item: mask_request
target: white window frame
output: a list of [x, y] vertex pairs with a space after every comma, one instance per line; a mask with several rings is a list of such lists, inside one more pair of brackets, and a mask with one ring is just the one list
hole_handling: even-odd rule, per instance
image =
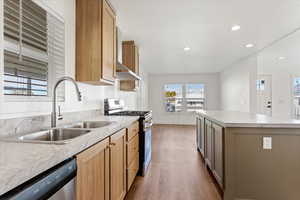
[[[4, 102], [48, 102], [52, 101], [53, 86], [55, 82], [55, 75], [54, 77], [55, 70], [50, 67], [49, 69], [48, 67], [48, 95], [46, 96], [30, 96], [4, 95], [4, 89], [2, 88], [1, 89], [2, 94], [1, 94], [4, 98]], [[42, 2], [38, 0], [32, 0], [33, 2], [37, 4], [44, 9], [49, 13], [55, 17], [64, 24], [66, 31], [66, 26], [64, 18], [58, 13], [44, 2]], [[2, 42], [3, 46], [1, 47], [3, 48], [2, 55], [2, 61], [4, 58], [4, 51], [5, 49], [17, 53], [19, 52], [19, 45], [15, 45], [12, 43], [5, 41], [4, 37], [2, 37], [3, 41]], [[41, 59], [43, 56], [46, 62], [48, 62], [48, 57], [30, 50], [31, 49], [23, 48], [22, 50], [22, 54], [26, 55], [30, 55], [30, 57]], [[66, 55], [66, 35], [65, 37], [65, 42], [64, 47], [65, 57]], [[1, 72], [4, 72], [4, 63], [5, 62], [1, 61], [3, 63], [2, 67]], [[2, 29], [4, 33], [4, 23], [2, 20]], [[4, 84], [4, 80], [3, 78], [1, 79], [3, 88]], [[4, 19], [4, 12], [2, 12], [2, 19]], [[64, 102], [65, 100], [58, 99], [58, 101]], [[4, 3], [1, 4], [2, 8], [0, 9], [3, 9]], [[64, 90], [64, 95], [65, 97], [66, 93]], [[65, 60], [65, 67], [66, 65], [66, 58]], [[1, 75], [4, 76], [4, 73]]]
[[206, 107], [206, 101], [207, 103], [206, 92], [206, 83], [202, 82], [187, 82], [189, 83], [183, 82], [185, 83], [177, 82], [171, 82], [169, 83], [165, 83], [163, 86], [163, 99], [164, 107], [166, 102], [165, 91], [166, 93], [165, 88], [166, 85], [170, 85], [174, 84], [177, 85], [181, 85], [182, 89], [182, 111], [176, 112], [167, 112], [165, 109], [165, 112], [170, 113], [187, 113], [196, 112], [194, 111], [189, 111], [187, 110], [186, 91], [186, 85], [191, 84], [200, 84], [204, 86], [204, 104], [203, 108], [205, 111]]

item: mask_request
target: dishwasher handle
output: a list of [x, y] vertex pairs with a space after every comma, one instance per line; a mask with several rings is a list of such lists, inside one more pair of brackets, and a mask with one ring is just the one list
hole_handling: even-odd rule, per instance
[[76, 177], [77, 169], [76, 160], [75, 158], [70, 160], [66, 161], [38, 176], [5, 194], [2, 196], [0, 196], [0, 200], [46, 200], [58, 191], [74, 178]]

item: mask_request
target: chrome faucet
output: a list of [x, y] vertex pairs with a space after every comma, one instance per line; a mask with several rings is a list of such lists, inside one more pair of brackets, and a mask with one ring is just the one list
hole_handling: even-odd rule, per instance
[[78, 86], [76, 82], [73, 78], [66, 76], [62, 77], [55, 83], [53, 90], [52, 105], [51, 122], [51, 128], [57, 127], [56, 126], [56, 119], [57, 121], [56, 116], [56, 91], [59, 84], [64, 81], [68, 81], [67, 80], [72, 82], [75, 86], [77, 94], [78, 100], [79, 101], [81, 101], [81, 93]]

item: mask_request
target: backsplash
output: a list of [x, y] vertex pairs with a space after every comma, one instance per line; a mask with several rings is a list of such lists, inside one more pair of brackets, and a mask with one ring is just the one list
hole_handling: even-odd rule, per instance
[[[20, 118], [4, 119], [0, 119], [0, 137], [5, 137], [17, 135], [21, 135], [41, 130], [42, 129], [49, 128], [51, 124], [51, 119], [50, 115], [39, 115], [41, 116], [24, 117]], [[57, 126], [58, 126], [84, 120], [87, 120], [94, 117], [98, 116], [102, 114], [100, 109], [98, 110], [81, 111], [79, 112], [74, 112], [62, 113], [63, 117], [63, 120], [58, 120], [57, 122]]]

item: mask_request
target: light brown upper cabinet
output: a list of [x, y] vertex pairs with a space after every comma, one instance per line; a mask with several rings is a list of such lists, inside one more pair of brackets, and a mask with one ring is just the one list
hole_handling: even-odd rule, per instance
[[112, 8], [106, 0], [76, 0], [76, 81], [99, 85], [113, 85], [115, 80], [116, 64], [116, 15]]
[[[122, 44], [122, 63], [132, 71], [137, 74], [139, 74], [139, 50], [137, 46], [134, 41], [123, 41]], [[139, 81], [129, 80], [120, 81], [120, 89], [124, 91], [136, 91], [137, 88], [138, 90], [139, 85]]]

